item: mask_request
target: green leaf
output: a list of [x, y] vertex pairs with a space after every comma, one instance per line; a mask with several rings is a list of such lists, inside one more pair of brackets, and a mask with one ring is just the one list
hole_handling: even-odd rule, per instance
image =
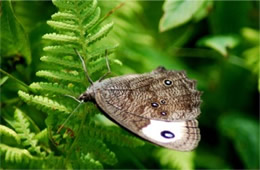
[[49, 141], [47, 128], [45, 128], [45, 129], [41, 131], [33, 137], [38, 140], [40, 141], [38, 142], [41, 142], [45, 144], [46, 145], [50, 144], [48, 143]]
[[87, 153], [88, 152], [92, 153], [94, 158], [98, 159], [101, 162], [103, 162], [109, 165], [113, 165], [117, 163], [117, 159], [115, 153], [110, 150], [105, 143], [104, 144], [101, 140], [90, 138], [84, 134], [81, 135], [83, 135], [81, 139], [82, 140], [84, 140], [80, 142], [82, 143], [84, 141], [85, 148], [81, 148], [82, 151]]
[[37, 108], [43, 111], [49, 111], [50, 113], [54, 113], [54, 111], [57, 111], [67, 113], [71, 113], [71, 112], [73, 109], [69, 107], [67, 107], [63, 104], [61, 104], [56, 101], [46, 97], [33, 95], [29, 95], [29, 94], [22, 91], [18, 91], [18, 94], [22, 99], [23, 100], [29, 104], [35, 105]]
[[242, 116], [247, 114], [243, 113], [239, 114], [237, 113], [227, 113], [219, 119], [219, 128], [221, 133], [225, 136], [229, 137], [232, 141], [236, 150], [247, 168], [252, 169], [259, 169], [259, 122], [256, 121], [248, 117]]
[[255, 45], [259, 45], [259, 40], [260, 34], [259, 30], [254, 29], [246, 27], [247, 28], [243, 28], [241, 31], [242, 36], [249, 42]]
[[3, 76], [5, 77], [0, 77], [0, 86], [1, 86], [7, 81], [9, 77], [7, 76]]
[[31, 63], [31, 55], [29, 39], [27, 34], [22, 26], [16, 18], [13, 11], [12, 6], [10, 1], [4, 1], [2, 2], [1, 3], [1, 13], [0, 18], [1, 22], [0, 23], [1, 27], [0, 32], [0, 42], [4, 42], [5, 43], [1, 43], [0, 50], [1, 55], [3, 56], [7, 56], [22, 55], [25, 59], [28, 65], [29, 64]]
[[21, 140], [20, 142], [20, 138], [18, 134], [13, 130], [5, 126], [1, 125], [0, 126], [0, 133], [1, 141], [2, 143], [3, 135], [10, 137], [16, 141], [18, 145], [19, 143], [20, 145]]
[[111, 30], [113, 26], [113, 22], [110, 23], [105, 25], [96, 32], [93, 34], [89, 34], [86, 40], [85, 41], [86, 44], [89, 45], [105, 37]]
[[23, 162], [24, 163], [28, 163], [30, 159], [34, 158], [33, 157], [28, 150], [24, 149], [17, 148], [15, 147], [11, 147], [7, 145], [3, 144], [0, 143], [0, 150], [1, 156], [4, 155], [5, 157], [5, 161], [8, 162], [14, 162], [19, 163]]
[[103, 169], [103, 168], [102, 164], [98, 161], [97, 161], [92, 158], [91, 157], [89, 153], [85, 155], [83, 154], [82, 154], [80, 159], [82, 162], [81, 164], [84, 166], [80, 168], [86, 169], [87, 166], [87, 169]]
[[194, 18], [194, 16], [198, 11], [206, 2], [205, 0], [194, 1], [186, 0], [178, 1], [166, 0], [163, 5], [163, 9], [164, 13], [163, 17], [160, 19], [159, 28], [161, 32], [166, 31], [173, 28], [177, 27], [186, 23], [190, 21]]
[[175, 151], [167, 149], [161, 149], [157, 152], [156, 156], [159, 160], [161, 164], [162, 165], [168, 168], [172, 168], [176, 169], [185, 170], [194, 169], [193, 161], [195, 154], [194, 156], [194, 152], [183, 152]]
[[251, 45], [250, 48], [246, 49], [242, 54], [245, 59], [245, 64], [247, 65], [248, 69], [252, 71], [255, 75], [258, 75], [258, 90], [260, 93], [260, 82], [259, 65], [260, 47], [259, 41], [260, 33], [259, 31], [254, 29], [249, 28], [245, 28], [241, 30], [242, 34], [242, 35], [246, 42], [244, 42]]
[[229, 35], [219, 35], [215, 36], [211, 36], [205, 37], [199, 40], [197, 43], [200, 46], [208, 47], [213, 49], [220, 53], [220, 54], [224, 56], [228, 56], [228, 50], [234, 48], [239, 43], [239, 39], [235, 36]]
[[38, 91], [42, 93], [54, 93], [62, 95], [66, 95], [79, 96], [84, 90], [84, 89], [73, 86], [72, 87], [66, 86], [65, 86], [62, 84], [55, 83], [41, 82], [37, 82], [30, 84], [30, 88], [31, 88]]
[[57, 71], [47, 70], [41, 70], [36, 73], [36, 75], [40, 77], [44, 77], [51, 80], [60, 80], [74, 82], [79, 83], [83, 83], [85, 80], [83, 76], [78, 74], [77, 72], [71, 73], [66, 73]]
[[63, 43], [74, 44], [78, 44], [79, 42], [79, 38], [75, 36], [69, 35], [60, 34], [54, 33], [48, 33], [50, 34], [45, 34], [43, 37], [43, 39], [51, 40], [58, 43]]
[[59, 65], [63, 65], [63, 66], [77, 69], [81, 69], [82, 71], [82, 67], [81, 62], [77, 61], [79, 62], [71, 60], [64, 58], [57, 57], [53, 56], [43, 56], [39, 59], [42, 61], [49, 63], [51, 63]]
[[98, 139], [103, 139], [110, 142], [110, 143], [115, 144], [121, 146], [134, 147], [143, 146], [145, 143], [141, 140], [133, 136], [128, 134], [114, 126], [101, 126], [93, 124], [89, 124], [91, 125], [86, 125], [85, 132], [85, 133], [92, 138], [98, 137]]
[[51, 21], [47, 21], [47, 24], [54, 28], [58, 30], [62, 30], [70, 32], [71, 31], [80, 32], [80, 31], [77, 26], [73, 25], [75, 24], [70, 24], [58, 21], [54, 21], [50, 20]]

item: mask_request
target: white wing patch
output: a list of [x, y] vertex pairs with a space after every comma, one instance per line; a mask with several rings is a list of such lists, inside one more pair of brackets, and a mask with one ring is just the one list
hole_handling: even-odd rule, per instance
[[150, 120], [150, 124], [144, 128], [142, 129], [142, 133], [147, 137], [153, 140], [164, 143], [174, 142], [175, 141], [181, 139], [185, 132], [186, 127], [186, 123], [185, 121], [177, 122], [169, 122], [154, 120]]

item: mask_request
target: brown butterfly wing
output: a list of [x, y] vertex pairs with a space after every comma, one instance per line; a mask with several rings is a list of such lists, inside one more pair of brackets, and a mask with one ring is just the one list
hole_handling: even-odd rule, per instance
[[171, 121], [178, 120], [188, 120], [195, 119], [200, 113], [200, 104], [201, 102], [200, 97], [201, 93], [196, 90], [196, 82], [188, 79], [184, 71], [168, 71], [161, 67], [160, 67], [150, 73], [146, 74], [122, 76], [104, 80], [101, 84], [101, 88], [98, 89], [102, 96], [99, 100], [107, 106], [103, 107], [112, 109], [112, 107], [117, 110], [150, 119]]
[[[150, 73], [138, 75], [128, 75], [105, 80], [95, 87], [95, 100], [101, 109], [117, 122], [126, 128], [144, 138], [152, 142], [165, 147], [182, 151], [188, 151], [193, 149], [197, 146], [200, 139], [200, 135], [197, 120], [194, 119], [199, 115], [200, 93], [195, 88], [195, 82], [187, 79], [185, 72], [168, 71], [160, 67]], [[161, 137], [161, 133], [165, 131], [166, 129], [173, 133], [175, 138], [169, 140]], [[172, 85], [167, 85], [163, 84], [165, 80], [170, 80]], [[158, 103], [157, 107], [152, 106], [152, 103]], [[162, 111], [168, 113], [165, 115], [160, 114]]]
[[[98, 92], [96, 94], [96, 101], [101, 109], [106, 113], [113, 119], [122, 126], [143, 138], [158, 145], [177, 150], [182, 151], [188, 151], [192, 150], [197, 147], [198, 144], [200, 140], [200, 131], [198, 127], [198, 121], [194, 119], [194, 120], [181, 121], [182, 125], [183, 126], [173, 126], [168, 128], [168, 130], [172, 132], [178, 137], [176, 140], [172, 140], [168, 142], [164, 140], [162, 142], [160, 138], [157, 137], [161, 134], [160, 128], [159, 131], [154, 131], [153, 128], [151, 133], [146, 133], [143, 130], [153, 125], [153, 118], [150, 119], [135, 115], [135, 114], [125, 112], [118, 108], [116, 108], [103, 102], [102, 97], [103, 99], [102, 93]], [[176, 129], [177, 130], [181, 128], [181, 134], [175, 134]], [[171, 122], [159, 121], [162, 123], [172, 123], [174, 124], [178, 122]], [[156, 135], [157, 133], [157, 136], [153, 137], [154, 136], [150, 136], [150, 134]], [[154, 128], [158, 128], [155, 124]], [[162, 128], [164, 127], [160, 126], [158, 126]]]

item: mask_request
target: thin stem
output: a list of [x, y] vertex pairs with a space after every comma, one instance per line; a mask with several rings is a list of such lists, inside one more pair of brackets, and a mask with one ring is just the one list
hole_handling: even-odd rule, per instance
[[32, 90], [29, 86], [20, 80], [8, 73], [0, 68], [0, 72], [6, 75], [10, 78], [17, 82], [26, 88], [26, 89], [31, 90]]
[[125, 3], [126, 2], [123, 2], [121, 3], [117, 6], [111, 10], [103, 17], [90, 29], [89, 28], [88, 32], [91, 32], [94, 28], [100, 24], [107, 18], [117, 10], [122, 7]]

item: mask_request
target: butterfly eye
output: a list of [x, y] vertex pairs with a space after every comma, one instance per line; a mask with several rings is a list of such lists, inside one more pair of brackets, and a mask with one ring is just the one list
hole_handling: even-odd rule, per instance
[[172, 81], [170, 80], [166, 80], [165, 79], [164, 84], [168, 86], [172, 84]]
[[161, 136], [168, 139], [174, 138], [176, 136], [171, 132], [166, 130], [161, 132]]
[[152, 103], [151, 102], [152, 107], [158, 107], [159, 106], [158, 103], [154, 103], [156, 102]]

